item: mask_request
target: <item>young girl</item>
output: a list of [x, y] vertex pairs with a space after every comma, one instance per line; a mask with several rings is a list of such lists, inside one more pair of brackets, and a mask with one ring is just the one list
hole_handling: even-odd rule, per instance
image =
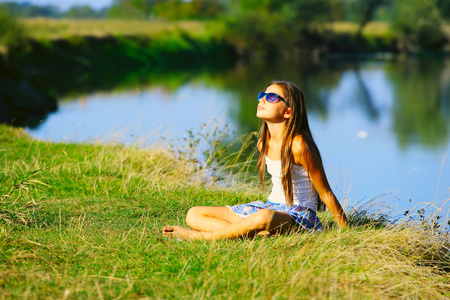
[[224, 207], [208, 207], [202, 206], [190, 208], [185, 220], [192, 230], [176, 226], [165, 226], [163, 230], [163, 236], [176, 238], [209, 240], [218, 239], [230, 239], [240, 237], [278, 233], [282, 233], [299, 226], [307, 230], [322, 230], [322, 225], [316, 214], [316, 209], [324, 203], [334, 217], [338, 225], [343, 229], [347, 224], [345, 213], [332, 191], [327, 180], [319, 151], [312, 137], [308, 122], [303, 92], [293, 83], [282, 81], [274, 81], [269, 84], [264, 92], [260, 92], [258, 96], [257, 117], [263, 121], [258, 142], [259, 157], [258, 164], [261, 183], [264, 189], [263, 177], [265, 166], [272, 177], [273, 186], [267, 202], [259, 201]]

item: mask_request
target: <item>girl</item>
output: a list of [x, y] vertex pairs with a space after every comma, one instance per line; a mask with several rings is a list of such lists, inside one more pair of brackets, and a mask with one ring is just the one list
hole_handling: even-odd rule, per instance
[[204, 240], [221, 239], [229, 239], [246, 236], [265, 235], [284, 232], [299, 226], [307, 230], [322, 230], [322, 225], [316, 214], [317, 208], [325, 204], [340, 227], [344, 228], [347, 224], [345, 213], [332, 191], [327, 180], [319, 151], [312, 137], [308, 122], [303, 92], [293, 83], [282, 81], [273, 81], [267, 87], [265, 91], [259, 93], [258, 98], [257, 117], [263, 121], [258, 142], [259, 157], [258, 164], [261, 183], [264, 189], [263, 177], [265, 165], [272, 176], [273, 187], [267, 202], [255, 201], [250, 203], [224, 207], [194, 207], [189, 210], [185, 220], [192, 230], [176, 226], [164, 226], [162, 236], [185, 239], [200, 239]]

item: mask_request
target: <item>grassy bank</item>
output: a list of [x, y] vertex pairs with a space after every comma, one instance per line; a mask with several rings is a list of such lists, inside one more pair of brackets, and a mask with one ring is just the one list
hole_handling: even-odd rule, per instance
[[[392, 35], [394, 34], [392, 29], [390, 28], [390, 24], [387, 22], [383, 22], [371, 22], [366, 25], [363, 31], [363, 34], [368, 35], [377, 35], [381, 36]], [[336, 22], [328, 25], [327, 27], [337, 33], [347, 33], [354, 34], [358, 31], [359, 24], [352, 22]], [[444, 31], [448, 34], [450, 34], [450, 23], [446, 23], [444, 26]]]
[[[134, 20], [107, 19], [89, 20], [64, 19], [30, 18], [26, 19], [21, 19], [21, 23], [25, 26], [26, 31], [31, 39], [62, 39], [74, 36], [89, 36], [102, 37], [110, 35], [134, 35], [153, 37], [175, 30], [181, 30], [193, 35], [201, 36], [213, 33], [224, 25], [220, 22], [208, 21], [192, 21]], [[370, 22], [364, 29], [363, 33], [369, 36], [380, 36], [393, 35], [388, 22]], [[356, 34], [359, 24], [352, 22], [335, 22], [324, 26], [338, 34]], [[445, 29], [450, 30], [450, 25]]]
[[210, 36], [193, 36], [184, 31], [174, 30], [170, 32], [162, 32], [156, 37], [117, 34], [98, 37], [73, 35], [69, 37], [58, 39], [30, 39], [21, 47], [8, 50], [7, 60], [9, 65], [20, 73], [48, 73], [58, 70], [63, 70], [75, 72], [101, 70], [114, 70], [126, 68], [150, 67], [154, 69], [181, 69], [206, 64], [217, 65], [229, 63], [235, 59], [234, 49], [222, 39]]
[[153, 20], [146, 21], [128, 20], [58, 20], [37, 18], [37, 19], [20, 19], [27, 37], [26, 41], [14, 44], [7, 51], [6, 59], [9, 65], [20, 73], [49, 73], [60, 70], [75, 72], [124, 68], [137, 68], [142, 66], [161, 69], [174, 68], [184, 68], [202, 65], [214, 65], [229, 66], [239, 59], [253, 61], [284, 58], [295, 62], [309, 56], [328, 58], [347, 58], [370, 57], [380, 52], [399, 53], [400, 49], [400, 36], [391, 30], [389, 24], [381, 22], [372, 22], [367, 25], [361, 37], [356, 37], [357, 23], [339, 22], [323, 26], [324, 31], [301, 37], [306, 40], [302, 43], [294, 37], [293, 41], [296, 46], [280, 49], [279, 55], [264, 39], [256, 38], [257, 42], [239, 35], [240, 29], [233, 34], [224, 29], [225, 23], [218, 21], [178, 21], [174, 22]]
[[[46, 61], [46, 56], [41, 57], [42, 53], [54, 56], [52, 51], [45, 53], [64, 41], [79, 48], [81, 56], [86, 48], [82, 46], [90, 40], [102, 41], [106, 44], [112, 39], [118, 40], [125, 38], [137, 40], [140, 48], [155, 47], [145, 41], [150, 40], [158, 40], [173, 51], [179, 51], [179, 57], [184, 55], [183, 49], [173, 47], [177, 42], [177, 33], [182, 33], [198, 43], [203, 43], [207, 42], [218, 48], [226, 46], [238, 52], [243, 59], [258, 60], [261, 53], [270, 52], [271, 43], [267, 41], [269, 33], [261, 32], [260, 36], [252, 30], [237, 28], [235, 32], [226, 29], [224, 21], [175, 21], [153, 20], [120, 20], [110, 19], [88, 20], [32, 18], [19, 20], [32, 44], [31, 50], [29, 45], [21, 45], [16, 49], [10, 49], [9, 52], [25, 52], [21, 55], [29, 60], [23, 62], [28, 64], [38, 61], [49, 63], [53, 61], [58, 64], [66, 66], [67, 62], [64, 58], [77, 56], [73, 53], [56, 53], [55, 60]], [[409, 52], [414, 53], [405, 48], [404, 37], [393, 29], [388, 22], [371, 22], [366, 25], [361, 36], [357, 36], [358, 24], [353, 22], [336, 22], [322, 25], [321, 31], [313, 33], [306, 33], [293, 39], [294, 45], [287, 50], [280, 51], [281, 56], [293, 60], [298, 59], [299, 51], [313, 52], [315, 56], [320, 53], [324, 58], [334, 58], [342, 56], [348, 58], [355, 57], [370, 57], [379, 52]], [[443, 54], [448, 52], [448, 47], [441, 46], [434, 48], [430, 46], [433, 54]], [[88, 56], [78, 60], [78, 65], [85, 67], [86, 63], [93, 63]], [[120, 51], [120, 46], [115, 58], [125, 60], [130, 57]], [[0, 44], [0, 53], [6, 54], [8, 46]], [[450, 25], [444, 23], [443, 30], [448, 35], [450, 31]], [[143, 51], [134, 54], [142, 56], [152, 55]], [[103, 57], [103, 53], [97, 49], [91, 49], [98, 52], [98, 57]], [[280, 37], [276, 34], [274, 43], [278, 44]], [[39, 70], [42, 66], [38, 64], [32, 68]], [[166, 40], [169, 35], [176, 42]], [[42, 49], [35, 50], [36, 44], [40, 45]], [[247, 32], [247, 36], [241, 36], [242, 31]], [[231, 53], [221, 53], [224, 58]], [[111, 48], [111, 44], [105, 46]]]
[[21, 22], [24, 26], [30, 38], [39, 40], [42, 39], [50, 40], [55, 39], [64, 39], [75, 36], [89, 36], [100, 37], [121, 35], [154, 37], [176, 30], [182, 30], [194, 36], [201, 36], [208, 33], [207, 28], [215, 26], [213, 22], [191, 21], [179, 21], [175, 22], [158, 20], [148, 20], [150, 21], [134, 20], [106, 19], [92, 20], [62, 19], [31, 18], [29, 19], [21, 19]]
[[[163, 78], [164, 74], [190, 71], [196, 73], [203, 69], [211, 70], [228, 68], [236, 62], [236, 55], [234, 48], [223, 39], [206, 34], [199, 23], [191, 22], [172, 24], [160, 22], [119, 22], [111, 21], [102, 27], [87, 21], [85, 29], [107, 28], [112, 28], [112, 31], [104, 31], [96, 36], [73, 31], [65, 26], [65, 21], [44, 20], [47, 29], [42, 35], [32, 36], [10, 45], [6, 54], [0, 55], [0, 123], [14, 124], [16, 126], [37, 126], [49, 111], [56, 109], [56, 99], [67, 95], [67, 91], [93, 89], [108, 89], [123, 84], [129, 74], [141, 69], [141, 74], [147, 72]], [[38, 23], [27, 28], [32, 32], [32, 27], [41, 32], [38, 25], [41, 20], [32, 20]], [[139, 30], [153, 27], [157, 27], [152, 34], [145, 30]], [[60, 34], [54, 28], [64, 28], [64, 34]], [[66, 22], [74, 26], [81, 21]]]
[[195, 178], [195, 171], [165, 148], [142, 149], [115, 145], [93, 144], [58, 144], [33, 140], [20, 130], [0, 125], [0, 195], [6, 195], [0, 205], [0, 298], [22, 297], [33, 298], [173, 298], [177, 299], [230, 298], [388, 298], [392, 297], [415, 298], [444, 298], [450, 296], [450, 280], [448, 250], [448, 241], [436, 238], [433, 232], [405, 226], [359, 226], [353, 216], [350, 228], [342, 233], [336, 228], [327, 213], [320, 215], [327, 228], [323, 234], [295, 233], [278, 237], [231, 241], [203, 242], [180, 242], [161, 239], [161, 227], [166, 224], [185, 224], [183, 219], [189, 207], [196, 205], [225, 205], [265, 198], [263, 194], [254, 189], [240, 191], [207, 187]]
[[[70, 39], [87, 36], [101, 38], [112, 36], [137, 36], [151, 38], [157, 38], [178, 31], [182, 31], [195, 38], [213, 37], [220, 40], [224, 39], [224, 23], [220, 21], [196, 21], [130, 20], [116, 20], [112, 19], [92, 20], [57, 19], [34, 18], [20, 20], [30, 38], [34, 40], [48, 40]], [[392, 31], [389, 24], [385, 22], [370, 22], [363, 31], [363, 40], [355, 40], [358, 24], [353, 22], [335, 22], [323, 26], [332, 32], [333, 38], [329, 40], [329, 51], [334, 52], [381, 51], [395, 51], [396, 36]], [[238, 48], [242, 42], [237, 37], [227, 36], [228, 43]], [[256, 45], [247, 45], [251, 48]], [[325, 36], [331, 33], [323, 34]]]

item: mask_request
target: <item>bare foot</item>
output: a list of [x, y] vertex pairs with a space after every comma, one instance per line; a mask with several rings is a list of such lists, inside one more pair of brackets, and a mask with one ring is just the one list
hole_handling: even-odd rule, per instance
[[257, 236], [268, 237], [272, 236], [272, 234], [268, 231], [261, 231], [257, 233]]
[[165, 237], [169, 237], [175, 239], [203, 239], [203, 235], [200, 232], [188, 229], [178, 226], [165, 226], [163, 229], [163, 236]]

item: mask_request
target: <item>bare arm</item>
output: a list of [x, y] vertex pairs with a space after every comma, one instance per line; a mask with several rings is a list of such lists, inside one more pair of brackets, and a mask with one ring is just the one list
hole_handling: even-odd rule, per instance
[[303, 140], [301, 136], [295, 136], [292, 148], [294, 156], [294, 162], [299, 165], [302, 165], [308, 173], [310, 178], [320, 197], [327, 207], [342, 230], [347, 226], [347, 218], [339, 202], [332, 191], [328, 182], [322, 163], [318, 154], [313, 150], [309, 149], [308, 144]]

